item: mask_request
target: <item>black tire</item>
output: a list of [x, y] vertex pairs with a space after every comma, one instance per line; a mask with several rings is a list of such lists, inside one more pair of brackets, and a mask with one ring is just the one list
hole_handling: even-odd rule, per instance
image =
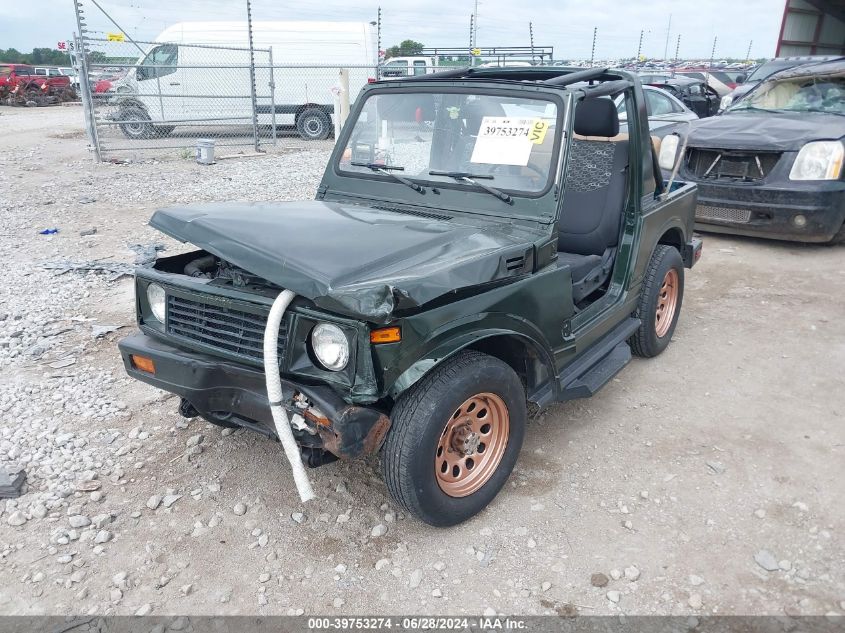
[[845, 221], [842, 226], [839, 230], [828, 243], [830, 245], [835, 245], [845, 243]]
[[[641, 326], [629, 341], [633, 354], [642, 357], [654, 357], [663, 352], [670, 342], [681, 312], [684, 288], [684, 266], [680, 253], [674, 247], [666, 245], [658, 245], [654, 251], [647, 268], [637, 309], [634, 315], [641, 320]], [[668, 273], [674, 270], [677, 277], [677, 294], [670, 323], [662, 328], [662, 334], [658, 333], [659, 325], [657, 315], [658, 303], [661, 299], [663, 285]]]
[[324, 140], [330, 136], [332, 128], [331, 121], [327, 113], [323, 109], [312, 107], [304, 110], [296, 117], [296, 127], [300, 137], [306, 140]]
[[[476, 351], [464, 351], [445, 361], [400, 396], [391, 414], [392, 424], [382, 451], [382, 463], [385, 482], [392, 496], [406, 511], [430, 525], [441, 527], [456, 525], [476, 515], [490, 503], [506, 482], [514, 466], [523, 442], [527, 417], [525, 392], [520, 379], [510, 366], [498, 359]], [[466, 496], [450, 496], [441, 489], [435, 470], [435, 457], [446, 426], [459, 406], [469, 398], [479, 393], [490, 393], [499, 397], [506, 407], [509, 420], [509, 433], [500, 461], [481, 487]]]
[[120, 123], [119, 126], [122, 132], [127, 138], [135, 140], [141, 140], [148, 139], [156, 135], [155, 127], [150, 122], [150, 116], [143, 110], [137, 107], [129, 107], [120, 111], [117, 116], [117, 121], [129, 121], [132, 123]]

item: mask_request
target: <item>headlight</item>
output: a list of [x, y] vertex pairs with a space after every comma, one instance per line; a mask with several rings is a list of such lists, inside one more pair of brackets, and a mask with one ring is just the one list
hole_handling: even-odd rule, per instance
[[680, 139], [678, 135], [672, 134], [663, 138], [660, 149], [658, 159], [659, 166], [663, 169], [670, 171], [674, 169], [678, 147]]
[[327, 369], [334, 371], [339, 371], [346, 367], [349, 359], [349, 342], [343, 331], [336, 325], [325, 323], [320, 323], [313, 330], [311, 336], [311, 346], [319, 362]]
[[152, 283], [147, 286], [147, 297], [151, 312], [156, 319], [164, 324], [165, 318], [166, 294], [164, 289], [159, 284]]
[[789, 175], [790, 180], [835, 180], [839, 178], [845, 156], [845, 147], [840, 141], [817, 141], [805, 144], [798, 153]]
[[721, 98], [719, 110], [724, 110], [731, 106], [733, 99], [729, 94]]

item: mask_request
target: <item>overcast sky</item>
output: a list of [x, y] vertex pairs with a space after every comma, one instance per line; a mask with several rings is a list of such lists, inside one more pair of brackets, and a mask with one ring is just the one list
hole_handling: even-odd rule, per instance
[[[752, 39], [751, 57], [773, 57], [785, 0], [534, 0], [528, 3], [511, 0], [478, 0], [478, 46], [528, 45], [529, 22], [533, 22], [535, 45], [554, 45], [556, 59], [589, 58], [593, 28], [598, 27], [596, 59], [635, 56], [641, 30], [645, 30], [642, 53], [648, 57], [662, 57], [666, 46], [670, 12], [672, 16], [668, 50], [673, 57], [677, 38], [680, 34], [680, 57], [709, 59], [713, 38], [717, 37], [715, 58], [744, 57]], [[468, 43], [469, 23], [475, 0], [404, 0], [390, 3], [383, 0], [317, 0], [310, 2], [285, 3], [278, 0], [252, 0], [253, 19], [375, 21], [378, 5], [383, 6], [383, 48], [409, 37], [430, 46], [462, 46]], [[139, 39], [152, 39], [167, 26], [178, 21], [240, 19], [245, 17], [245, 0], [97, 0], [130, 35]], [[76, 28], [72, 0], [0, 0], [0, 48], [13, 47], [26, 52], [35, 47], [55, 47], [58, 40], [68, 39]], [[89, 0], [82, 0], [87, 10], [89, 28], [105, 32], [115, 30]]]

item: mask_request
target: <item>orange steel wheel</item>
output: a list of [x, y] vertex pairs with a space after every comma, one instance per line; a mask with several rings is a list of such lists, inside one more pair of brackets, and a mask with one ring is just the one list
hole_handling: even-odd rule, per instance
[[434, 465], [438, 485], [443, 492], [452, 497], [465, 497], [471, 495], [487, 483], [500, 464], [508, 443], [510, 428], [510, 419], [507, 407], [500, 397], [492, 393], [480, 393], [469, 398], [460, 405], [446, 424], [437, 446]]
[[667, 271], [659, 292], [656, 309], [655, 330], [658, 337], [662, 337], [666, 335], [672, 323], [677, 309], [679, 289], [679, 277], [677, 272], [674, 268]]

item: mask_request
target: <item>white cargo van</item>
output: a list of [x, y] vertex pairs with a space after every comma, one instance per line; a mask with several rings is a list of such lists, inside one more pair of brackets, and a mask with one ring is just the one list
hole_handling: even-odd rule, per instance
[[[205, 124], [251, 123], [251, 108], [247, 22], [186, 22], [173, 25], [161, 33], [120, 83], [117, 112], [114, 116], [126, 137], [139, 139], [166, 135], [180, 125], [191, 125], [201, 133]], [[253, 23], [253, 45], [255, 49], [257, 109], [259, 124], [268, 125], [274, 121], [272, 104], [275, 104], [275, 125], [294, 125], [304, 139], [325, 139], [331, 134], [334, 112], [334, 92], [339, 82], [339, 69], [348, 68], [350, 101], [375, 74], [377, 59], [376, 42], [371, 24], [354, 22], [304, 22], [258, 21]], [[272, 49], [274, 71], [271, 78], [268, 54], [257, 49]], [[270, 99], [270, 80], [275, 84], [274, 99]]]
[[380, 77], [384, 79], [389, 79], [423, 75], [433, 73], [437, 71], [437, 60], [433, 57], [414, 56], [412, 57], [398, 57], [390, 58], [383, 62], [380, 68]]

